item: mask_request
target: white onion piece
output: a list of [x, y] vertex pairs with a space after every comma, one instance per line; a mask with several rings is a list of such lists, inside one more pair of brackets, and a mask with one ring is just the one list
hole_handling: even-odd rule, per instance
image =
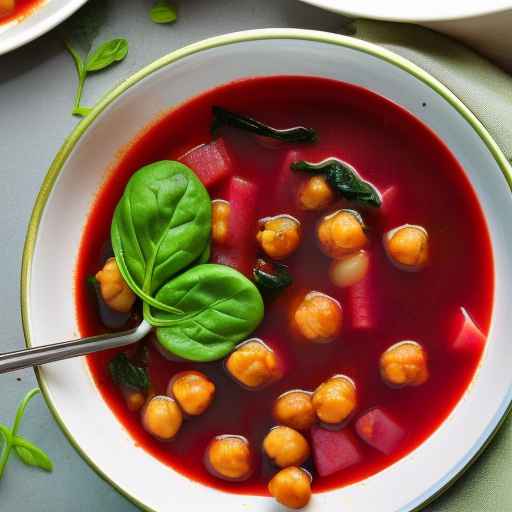
[[369, 266], [369, 258], [368, 254], [365, 250], [361, 250], [355, 253], [338, 260], [334, 260], [331, 264], [329, 272], [331, 281], [337, 286], [342, 287], [349, 287], [361, 281], [367, 274]]

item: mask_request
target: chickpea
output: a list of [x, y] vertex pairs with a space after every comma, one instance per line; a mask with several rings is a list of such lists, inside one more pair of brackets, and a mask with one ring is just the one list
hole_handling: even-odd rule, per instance
[[324, 343], [332, 341], [341, 331], [343, 320], [343, 315], [341, 306], [336, 300], [320, 292], [312, 291], [306, 295], [295, 311], [293, 316], [292, 323], [300, 335], [308, 341], [316, 343]]
[[248, 388], [253, 389], [260, 388], [270, 384], [281, 377], [281, 371], [278, 360], [274, 352], [260, 340], [255, 339], [240, 345], [229, 357], [226, 363], [226, 367], [232, 377]]
[[142, 392], [137, 390], [127, 389], [123, 389], [122, 391], [125, 402], [129, 410], [133, 412], [139, 411], [144, 405], [146, 401], [146, 395]]
[[281, 470], [273, 477], [268, 486], [269, 493], [281, 504], [289, 508], [298, 509], [305, 507], [309, 503], [311, 496], [311, 476], [304, 470], [296, 466], [292, 466]]
[[365, 250], [361, 250], [353, 254], [345, 256], [341, 259], [332, 261], [329, 272], [331, 280], [336, 286], [343, 287], [348, 287], [358, 283], [360, 281], [366, 276], [369, 266], [369, 258], [368, 254]]
[[263, 449], [266, 454], [277, 466], [282, 468], [295, 465], [300, 465], [310, 456], [310, 449], [307, 441], [302, 434], [291, 428], [284, 426], [277, 426], [268, 433], [263, 442]]
[[103, 269], [98, 272], [95, 277], [99, 283], [101, 295], [106, 304], [113, 310], [124, 313], [128, 313], [131, 309], [136, 299], [135, 295], [125, 282], [120, 272], [115, 258], [111, 256], [105, 263]]
[[294, 390], [283, 394], [278, 397], [274, 405], [273, 413], [277, 422], [294, 429], [304, 431], [309, 429], [316, 421], [316, 415], [312, 404], [311, 393], [300, 390]]
[[242, 481], [247, 479], [252, 473], [252, 457], [250, 447], [246, 438], [240, 436], [226, 435], [214, 438], [207, 448], [206, 459], [205, 457], [207, 467], [212, 474], [223, 479], [235, 481]]
[[261, 228], [257, 235], [257, 239], [265, 253], [273, 259], [278, 260], [284, 259], [293, 253], [299, 246], [301, 236], [300, 229], [300, 222], [293, 217], [286, 215], [281, 215], [274, 217], [260, 220]]
[[368, 240], [364, 230], [364, 224], [361, 217], [357, 212], [350, 210], [340, 210], [323, 218], [318, 227], [317, 233], [321, 248], [326, 255], [335, 258], [340, 258], [346, 255], [357, 251], [367, 246]]
[[384, 381], [393, 386], [417, 386], [422, 384], [427, 381], [429, 375], [427, 364], [427, 356], [425, 351], [421, 345], [414, 341], [402, 341], [391, 346], [383, 353], [380, 359], [380, 369], [381, 375]]
[[212, 203], [212, 239], [215, 243], [224, 244], [228, 238], [229, 226], [229, 222], [231, 210], [230, 203], [224, 200], [214, 200]]
[[152, 435], [157, 438], [163, 440], [170, 440], [177, 434], [181, 427], [183, 419], [182, 413], [175, 400], [166, 396], [159, 395], [152, 398], [146, 405], [142, 413], [142, 419], [144, 428]]
[[334, 193], [324, 176], [313, 176], [302, 185], [299, 191], [299, 203], [302, 208], [306, 210], [312, 210], [312, 211], [325, 209], [334, 201]]
[[207, 376], [202, 373], [193, 371], [186, 371], [178, 374], [170, 381], [167, 392], [168, 395], [173, 397], [179, 404], [182, 409], [187, 415], [194, 416], [201, 415], [212, 403], [215, 393], [215, 385]]
[[416, 271], [421, 269], [427, 264], [429, 256], [429, 248], [428, 233], [422, 226], [409, 225], [407, 224], [394, 229], [384, 235], [384, 245], [389, 258], [399, 269], [410, 271]]
[[326, 424], [337, 424], [343, 422], [354, 411], [357, 401], [356, 387], [353, 380], [343, 375], [337, 375], [322, 383], [315, 391], [312, 398], [313, 406], [319, 419]]

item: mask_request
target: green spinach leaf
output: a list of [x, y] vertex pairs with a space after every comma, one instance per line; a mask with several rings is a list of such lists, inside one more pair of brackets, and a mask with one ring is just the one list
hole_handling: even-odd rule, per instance
[[165, 349], [178, 356], [189, 360], [200, 361], [210, 361], [220, 359], [230, 352], [237, 343], [249, 335], [261, 323], [264, 308], [261, 296], [255, 285], [242, 274], [227, 266], [212, 264], [201, 264], [180, 275], [162, 287], [155, 297], [158, 302], [182, 311], [179, 315], [146, 305], [145, 310], [145, 319], [158, 328], [156, 332], [158, 340]]
[[26, 439], [20, 436], [16, 436], [13, 441], [15, 452], [18, 457], [24, 464], [42, 469], [51, 473], [53, 467], [52, 461], [44, 451]]
[[293, 280], [286, 265], [274, 262], [272, 263], [266, 261], [260, 258], [253, 270], [253, 274], [254, 280], [257, 286], [262, 289], [273, 290], [280, 290], [289, 286], [292, 284]]
[[[201, 255], [209, 242], [211, 227], [211, 202], [207, 191], [193, 172], [180, 162], [162, 161], [144, 167], [135, 173], [129, 181], [115, 211], [111, 232], [112, 243], [117, 262], [123, 276], [129, 285], [146, 303], [155, 304], [154, 296], [158, 290]], [[161, 304], [157, 306], [175, 313], [180, 311]]]
[[154, 23], [163, 24], [175, 22], [177, 18], [176, 9], [170, 4], [168, 0], [156, 0], [156, 1], [150, 11], [150, 17]]
[[85, 66], [86, 72], [92, 72], [101, 70], [116, 62], [123, 60], [126, 56], [128, 52], [128, 43], [126, 39], [118, 38], [103, 43], [88, 57]]
[[145, 392], [149, 386], [149, 378], [146, 370], [144, 367], [136, 365], [129, 360], [125, 353], [120, 352], [109, 363], [109, 371], [112, 379], [118, 386]]
[[299, 143], [303, 142], [310, 143], [317, 141], [317, 135], [314, 129], [302, 127], [294, 127], [287, 129], [276, 129], [269, 126], [250, 117], [241, 115], [230, 111], [218, 106], [212, 106], [213, 120], [211, 131], [215, 134], [218, 129], [222, 126], [228, 126], [252, 133], [258, 135], [274, 139], [284, 142], [295, 143]]
[[330, 158], [318, 163], [313, 163], [302, 161], [291, 163], [291, 169], [297, 171], [303, 171], [316, 174], [323, 174], [330, 186], [344, 198], [355, 201], [374, 207], [380, 207], [382, 203], [381, 195], [375, 187], [370, 183], [360, 178], [357, 172], [352, 166], [347, 163], [335, 158]]

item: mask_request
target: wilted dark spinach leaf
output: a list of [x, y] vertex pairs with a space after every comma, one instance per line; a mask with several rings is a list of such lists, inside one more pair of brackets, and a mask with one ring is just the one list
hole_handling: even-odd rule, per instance
[[259, 259], [256, 264], [253, 270], [253, 275], [255, 283], [260, 289], [279, 290], [287, 287], [291, 285], [293, 281], [293, 279], [288, 270], [287, 266], [283, 264], [273, 262], [273, 263], [267, 261], [263, 259]]
[[125, 353], [121, 352], [110, 361], [109, 366], [109, 371], [112, 379], [118, 386], [136, 390], [139, 391], [147, 391], [149, 384], [149, 378], [146, 369], [136, 365], [129, 360]]

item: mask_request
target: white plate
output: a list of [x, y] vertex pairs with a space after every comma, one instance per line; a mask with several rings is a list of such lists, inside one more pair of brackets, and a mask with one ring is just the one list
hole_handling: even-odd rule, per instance
[[512, 0], [431, 0], [426, 2], [406, 0], [300, 0], [325, 9], [355, 17], [361, 17], [387, 20], [420, 22], [427, 21], [459, 19], [478, 16], [512, 8]]
[[[366, 87], [402, 105], [438, 133], [460, 161], [477, 192], [490, 229], [496, 268], [496, 297], [489, 342], [474, 381], [447, 420], [426, 442], [400, 461], [364, 481], [314, 496], [309, 511], [369, 512], [377, 509], [381, 512], [409, 511], [416, 508], [450, 484], [482, 449], [498, 427], [510, 405], [512, 394], [512, 353], [509, 340], [510, 325], [512, 232], [507, 221], [512, 213], [509, 163], [477, 119], [451, 92], [424, 71], [387, 50], [355, 39], [314, 31], [271, 29], [219, 36], [181, 49], [153, 63], [111, 91], [75, 129], [56, 157], [41, 190], [29, 228], [24, 256], [22, 280], [22, 312], [27, 345], [35, 346], [78, 336], [73, 290], [73, 275], [83, 227], [93, 200], [120, 148], [126, 146], [144, 126], [165, 110], [209, 88], [241, 77], [284, 74], [299, 74], [333, 78]], [[268, 498], [236, 495], [220, 492], [192, 481], [173, 471], [137, 446], [103, 401], [82, 358], [49, 365], [38, 371], [40, 384], [49, 406], [69, 440], [96, 471], [132, 500], [148, 510], [168, 511], [176, 508], [227, 512], [275, 510], [277, 506]]]
[[84, 4], [88, 0], [46, 0], [43, 4], [35, 9], [34, 12], [25, 18], [19, 20], [15, 20], [4, 24], [0, 24], [0, 55], [26, 44], [31, 41], [49, 31], [70, 16]]

